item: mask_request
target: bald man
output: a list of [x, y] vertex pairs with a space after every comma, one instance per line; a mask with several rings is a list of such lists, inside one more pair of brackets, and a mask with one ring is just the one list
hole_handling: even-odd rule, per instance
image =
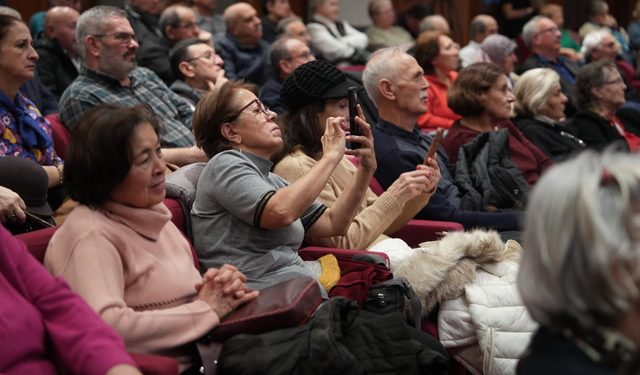
[[261, 86], [270, 74], [269, 67], [269, 45], [263, 39], [262, 22], [257, 15], [257, 11], [249, 3], [237, 3], [228, 7], [224, 12], [224, 16], [227, 27], [227, 34], [223, 37], [215, 40], [215, 48], [224, 61], [226, 75], [229, 80], [234, 80], [244, 79]]
[[459, 54], [463, 68], [473, 63], [476, 53], [479, 49], [481, 44], [487, 36], [498, 33], [498, 25], [496, 20], [491, 16], [482, 14], [477, 16], [471, 21], [470, 28], [470, 39], [469, 44], [464, 47], [460, 50]]
[[34, 42], [34, 46], [40, 58], [36, 63], [36, 67], [40, 80], [58, 100], [63, 92], [77, 77], [80, 66], [80, 62], [77, 55], [77, 45], [75, 39], [76, 24], [79, 17], [78, 11], [73, 8], [64, 6], [56, 6], [47, 11], [45, 18], [45, 29], [43, 34]]

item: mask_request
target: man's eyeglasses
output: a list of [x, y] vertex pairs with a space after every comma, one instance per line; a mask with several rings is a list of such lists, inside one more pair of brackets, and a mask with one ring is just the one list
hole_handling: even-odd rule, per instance
[[561, 31], [560, 30], [560, 29], [556, 27], [557, 28], [550, 28], [538, 31], [536, 34], [539, 35], [549, 32], [555, 34]]
[[127, 32], [122, 32], [120, 33], [108, 34], [92, 35], [95, 37], [100, 38], [109, 37], [113, 37], [117, 40], [126, 45], [131, 44], [132, 40], [138, 43], [138, 38], [135, 34], [125, 33]]
[[624, 80], [621, 78], [620, 78], [613, 80], [604, 82], [604, 85], [622, 85], [624, 84]]
[[193, 30], [197, 28], [199, 26], [195, 23], [180, 23], [172, 26], [178, 28], [183, 28], [187, 30]]
[[257, 97], [256, 99], [255, 99], [251, 101], [250, 102], [240, 109], [234, 117], [235, 118], [236, 118], [245, 110], [253, 104], [256, 103], [261, 112], [265, 114], [264, 115], [268, 117], [270, 112], [269, 108], [262, 103]]
[[208, 52], [200, 56], [185, 60], [186, 62], [190, 62], [195, 61], [199, 59], [203, 58], [207, 60], [213, 60], [215, 57], [215, 53], [211, 52]]
[[305, 60], [308, 60], [313, 57], [312, 53], [309, 51], [306, 52], [295, 56], [292, 56], [286, 59], [283, 59], [289, 61], [297, 58], [301, 58]]

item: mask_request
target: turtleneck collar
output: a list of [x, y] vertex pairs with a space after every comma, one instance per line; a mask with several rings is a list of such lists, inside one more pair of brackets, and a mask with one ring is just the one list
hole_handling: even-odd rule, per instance
[[113, 220], [121, 223], [130, 228], [139, 234], [153, 241], [157, 241], [161, 232], [164, 227], [171, 219], [171, 214], [169, 210], [162, 202], [148, 208], [140, 208], [128, 206], [111, 200], [107, 200], [102, 207], [105, 216]]

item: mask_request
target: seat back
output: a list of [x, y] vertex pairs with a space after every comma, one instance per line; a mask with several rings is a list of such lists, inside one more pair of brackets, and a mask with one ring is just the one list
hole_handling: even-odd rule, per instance
[[167, 198], [172, 198], [178, 202], [182, 210], [182, 221], [180, 225], [176, 224], [183, 232], [191, 243], [193, 242], [193, 236], [190, 217], [190, 212], [196, 197], [196, 190], [199, 178], [203, 170], [207, 163], [202, 161], [201, 163], [195, 163], [182, 167], [166, 176], [166, 184]]
[[[369, 184], [369, 188], [378, 196], [382, 195], [384, 193], [384, 189], [383, 188], [380, 184], [375, 178], [376, 177], [371, 177]], [[349, 161], [355, 165], [357, 168], [359, 165], [359, 159], [356, 157], [348, 157]]]
[[58, 114], [53, 114], [46, 116], [46, 118], [52, 126], [52, 136], [55, 150], [57, 155], [64, 160], [64, 158], [71, 136], [71, 134], [67, 128], [61, 122]]

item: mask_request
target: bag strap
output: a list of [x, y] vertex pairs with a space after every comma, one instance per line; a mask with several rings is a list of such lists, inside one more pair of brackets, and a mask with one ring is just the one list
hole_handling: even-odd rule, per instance
[[415, 328], [420, 329], [421, 325], [422, 313], [422, 307], [421, 302], [418, 296], [413, 288], [407, 279], [402, 277], [398, 279], [405, 285], [404, 291], [405, 297], [409, 299], [411, 311], [411, 317]]

